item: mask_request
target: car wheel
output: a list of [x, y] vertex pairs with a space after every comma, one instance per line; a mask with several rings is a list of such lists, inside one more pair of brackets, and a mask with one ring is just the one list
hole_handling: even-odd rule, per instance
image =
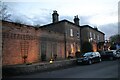
[[88, 63], [90, 66], [92, 63], [92, 61], [90, 59]]
[[113, 60], [113, 57], [108, 58], [111, 60]]

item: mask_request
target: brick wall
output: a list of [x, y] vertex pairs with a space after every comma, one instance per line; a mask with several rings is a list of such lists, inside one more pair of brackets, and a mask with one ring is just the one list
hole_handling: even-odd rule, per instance
[[[57, 60], [66, 58], [63, 56], [65, 56], [64, 51], [64, 35], [59, 33], [43, 29], [39, 28], [35, 28], [31, 26], [27, 25], [23, 25], [9, 22], [3, 22], [2, 27], [2, 39], [3, 37], [2, 42], [3, 40], [2, 45], [2, 59], [3, 59], [2, 61], [3, 65], [11, 65], [18, 64], [29, 63], [38, 62], [42, 61], [41, 56], [42, 53], [41, 46], [42, 43], [45, 42], [46, 50], [44, 54], [46, 54], [46, 60], [48, 61], [55, 56], [52, 55], [57, 54]], [[53, 45], [56, 44], [56, 47]], [[56, 49], [56, 53], [54, 52]]]
[[[26, 62], [26, 63], [37, 62], [39, 61], [39, 49], [38, 42], [39, 44], [37, 36], [35, 36], [35, 29], [33, 28], [29, 28], [26, 26], [22, 26], [20, 25], [7, 22], [3, 22], [2, 27], [3, 32], [2, 35], [2, 61], [3, 65], [9, 65], [18, 64], [22, 64]], [[28, 57], [24, 59], [23, 57], [25, 56]]]

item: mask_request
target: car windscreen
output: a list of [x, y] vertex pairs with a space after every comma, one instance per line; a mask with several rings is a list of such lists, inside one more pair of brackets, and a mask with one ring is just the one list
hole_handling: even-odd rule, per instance
[[105, 55], [105, 51], [102, 51], [98, 53], [102, 54], [100, 55]]
[[120, 49], [115, 52], [120, 53]]
[[108, 51], [104, 53], [106, 53], [106, 55], [114, 54], [113, 53], [112, 51]]
[[90, 51], [89, 53], [86, 53], [82, 56], [90, 56], [91, 55]]

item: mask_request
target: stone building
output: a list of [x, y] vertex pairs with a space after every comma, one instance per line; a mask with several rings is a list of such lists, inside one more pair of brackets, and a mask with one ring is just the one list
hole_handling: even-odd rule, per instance
[[75, 56], [75, 52], [78, 51], [80, 51], [80, 31], [79, 20], [77, 16], [75, 16], [74, 21], [74, 23], [71, 22], [67, 20], [63, 20], [59, 21], [58, 18], [59, 20], [59, 16], [57, 12], [58, 11], [54, 11], [53, 15], [52, 13], [53, 21], [51, 24], [49, 24], [39, 27], [42, 29], [48, 30], [51, 31], [58, 32], [64, 36], [64, 47], [65, 51], [64, 49], [65, 58], [66, 58], [70, 55], [72, 55], [73, 58]]
[[80, 51], [81, 45], [80, 47], [81, 43], [82, 42], [86, 40], [88, 41], [92, 39], [92, 38], [97, 40], [97, 42], [105, 41], [104, 40], [104, 33], [101, 32], [89, 26], [80, 26], [79, 24], [79, 20], [78, 16], [75, 16], [73, 20], [74, 20], [74, 23], [67, 20], [63, 20], [59, 21], [59, 14], [56, 12], [58, 11], [54, 11], [52, 15], [52, 19], [53, 19], [52, 23], [43, 26], [37, 27], [27, 25], [15, 23], [12, 22], [2, 21], [2, 60], [3, 66], [6, 65], [11, 65], [27, 63], [34, 63], [44, 61], [49, 61], [50, 59], [57, 60], [65, 59], [69, 57], [73, 58], [75, 57], [75, 53], [76, 51]]
[[81, 35], [81, 41], [82, 43], [86, 41], [92, 43], [93, 49], [93, 51], [103, 50], [104, 46], [104, 43], [105, 39], [104, 38], [105, 34], [97, 29], [97, 27], [94, 28], [88, 25], [84, 25], [82, 26], [81, 27], [81, 33], [82, 37]]

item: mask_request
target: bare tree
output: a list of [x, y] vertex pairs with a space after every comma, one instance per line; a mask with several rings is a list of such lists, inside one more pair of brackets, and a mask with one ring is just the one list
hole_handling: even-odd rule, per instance
[[25, 24], [25, 22], [18, 18], [16, 18], [13, 22], [21, 24]]
[[8, 13], [8, 6], [4, 4], [4, 3], [0, 1], [0, 20], [11, 20], [9, 19], [11, 15], [11, 14]]
[[40, 27], [42, 25], [38, 24], [33, 25], [36, 27]]

